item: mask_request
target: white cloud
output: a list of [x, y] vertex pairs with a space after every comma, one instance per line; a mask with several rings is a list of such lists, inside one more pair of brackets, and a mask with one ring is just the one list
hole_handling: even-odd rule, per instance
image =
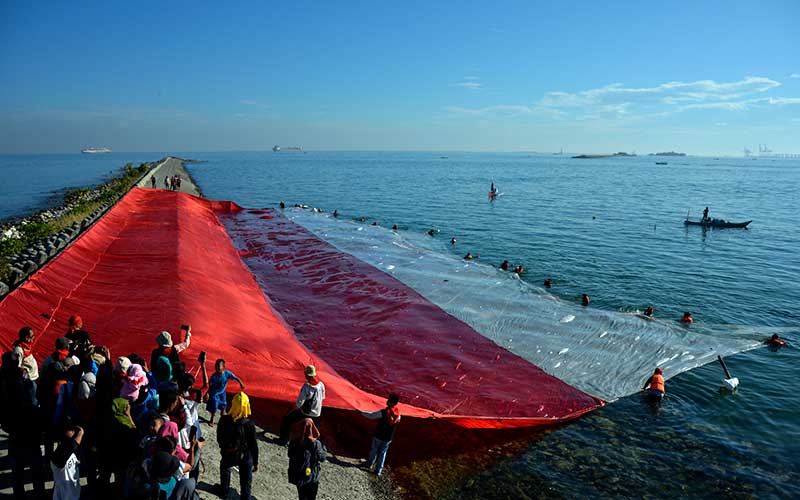
[[800, 73], [791, 73], [789, 76], [789, 78], [794, 78], [792, 79], [800, 78]]
[[533, 109], [527, 106], [519, 105], [497, 105], [481, 108], [448, 107], [444, 110], [454, 114], [485, 118], [512, 117], [523, 115], [528, 115], [533, 113]]
[[468, 81], [466, 82], [462, 82], [454, 84], [456, 86], [468, 89], [469, 90], [479, 90], [482, 88], [482, 84], [479, 82], [472, 81]]
[[477, 80], [480, 79], [476, 76], [466, 76], [465, 75], [464, 80]]
[[728, 125], [728, 123], [726, 122], [716, 122], [715, 125], [717, 126], [724, 127]]

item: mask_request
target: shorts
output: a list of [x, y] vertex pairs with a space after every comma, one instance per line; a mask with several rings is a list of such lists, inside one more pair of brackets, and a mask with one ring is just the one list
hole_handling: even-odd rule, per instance
[[226, 409], [227, 405], [226, 393], [224, 391], [219, 393], [209, 395], [209, 399], [206, 405], [206, 410], [210, 413], [214, 413], [218, 411], [223, 411]]

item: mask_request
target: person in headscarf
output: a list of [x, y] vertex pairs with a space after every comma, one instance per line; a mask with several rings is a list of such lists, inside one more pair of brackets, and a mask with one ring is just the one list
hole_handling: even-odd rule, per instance
[[111, 402], [111, 418], [108, 426], [110, 442], [109, 448], [110, 452], [108, 458], [119, 487], [127, 465], [135, 458], [138, 442], [138, 434], [130, 413], [130, 402], [126, 399], [118, 397]]
[[[176, 422], [166, 421], [159, 429], [157, 435], [159, 437], [171, 437], [177, 445], [179, 432]], [[173, 454], [182, 462], [186, 463], [189, 457], [188, 452], [179, 446], [176, 446]]]
[[127, 371], [127, 375], [123, 383], [120, 394], [120, 397], [124, 398], [132, 402], [132, 403], [137, 401], [139, 397], [140, 388], [144, 387], [148, 385], [148, 380], [144, 370], [139, 364], [132, 364]]
[[152, 366], [153, 374], [156, 380], [160, 383], [164, 382], [168, 382], [172, 380], [172, 365], [168, 358], [164, 356], [159, 356], [161, 357], [156, 358]]
[[251, 411], [249, 399], [245, 393], [239, 392], [232, 398], [230, 411], [220, 418], [217, 431], [217, 440], [221, 451], [220, 472], [220, 485], [216, 486], [217, 493], [224, 498], [227, 494], [230, 487], [231, 468], [235, 466], [239, 467], [240, 487], [240, 497], [245, 500], [250, 500], [252, 488], [252, 474], [258, 470], [258, 448], [254, 423], [249, 418]]
[[306, 418], [295, 424], [292, 438], [289, 443], [288, 453], [289, 459], [288, 478], [290, 483], [296, 486], [299, 500], [315, 500], [319, 486], [321, 466], [319, 465], [327, 459], [327, 453], [323, 444], [319, 439], [320, 434], [312, 419]]

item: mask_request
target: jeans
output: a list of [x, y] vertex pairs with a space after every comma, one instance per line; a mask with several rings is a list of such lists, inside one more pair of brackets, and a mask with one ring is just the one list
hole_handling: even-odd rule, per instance
[[391, 441], [382, 441], [374, 437], [371, 453], [367, 465], [369, 467], [375, 466], [375, 474], [380, 475], [383, 469], [385, 460]]
[[220, 481], [223, 491], [227, 492], [230, 488], [231, 474], [231, 468], [237, 465], [239, 469], [240, 487], [240, 498], [243, 500], [250, 500], [252, 487], [253, 465], [252, 457], [249, 453], [241, 459], [238, 459], [235, 453], [231, 454], [223, 453], [221, 457], [220, 468]]
[[26, 466], [31, 469], [34, 491], [37, 498], [41, 499], [45, 498], [44, 479], [44, 465], [40, 445], [18, 445], [14, 443], [12, 438], [10, 441], [9, 457], [11, 461], [14, 497], [18, 499], [25, 499], [24, 484], [25, 486], [24, 475]]
[[298, 496], [299, 500], [315, 500], [317, 495], [318, 490], [319, 482], [312, 482], [302, 486], [297, 485]]

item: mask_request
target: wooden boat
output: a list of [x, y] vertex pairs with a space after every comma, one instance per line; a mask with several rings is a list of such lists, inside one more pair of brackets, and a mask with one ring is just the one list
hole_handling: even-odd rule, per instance
[[752, 221], [752, 220], [744, 222], [731, 222], [720, 219], [715, 219], [696, 221], [686, 219], [683, 223], [687, 226], [698, 226], [716, 228], [746, 228]]

